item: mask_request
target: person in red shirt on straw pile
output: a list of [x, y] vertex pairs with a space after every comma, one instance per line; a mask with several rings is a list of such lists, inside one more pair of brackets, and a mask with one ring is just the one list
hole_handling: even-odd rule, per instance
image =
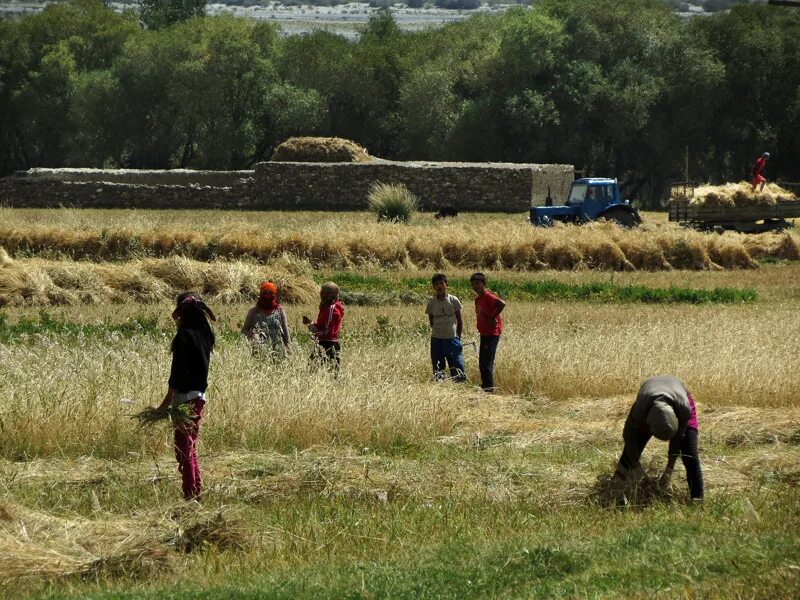
[[766, 184], [766, 180], [762, 173], [770, 156], [769, 152], [764, 152], [760, 157], [756, 159], [753, 169], [753, 175], [751, 183], [752, 185], [752, 192], [755, 193], [756, 189], [759, 185], [761, 186], [759, 191], [762, 192]]
[[494, 380], [494, 363], [496, 352], [503, 326], [500, 314], [507, 304], [486, 287], [487, 277], [482, 273], [475, 273], [469, 278], [473, 290], [476, 294], [475, 303], [477, 326], [480, 336], [479, 365], [481, 377], [481, 388], [490, 394], [495, 391]]

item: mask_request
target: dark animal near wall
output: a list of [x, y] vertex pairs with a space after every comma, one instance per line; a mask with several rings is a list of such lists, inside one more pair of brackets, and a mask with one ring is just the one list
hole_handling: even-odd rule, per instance
[[442, 206], [439, 210], [434, 216], [435, 219], [440, 219], [448, 217], [457, 217], [459, 213], [457, 209], [452, 206], [448, 205], [446, 206]]

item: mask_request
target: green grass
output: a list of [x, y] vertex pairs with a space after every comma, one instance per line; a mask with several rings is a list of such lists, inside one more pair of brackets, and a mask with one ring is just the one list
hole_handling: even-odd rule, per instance
[[[709, 435], [704, 442], [703, 455], [709, 489], [704, 505], [685, 504], [685, 479], [679, 464], [675, 476], [676, 502], [618, 509], [601, 508], [591, 496], [591, 481], [605, 473], [622, 440], [606, 439], [599, 446], [535, 444], [522, 448], [512, 442], [448, 446], [435, 443], [392, 455], [373, 451], [355, 456], [346, 448], [325, 447], [298, 454], [270, 452], [215, 454], [200, 453], [208, 491], [204, 514], [222, 513], [240, 529], [244, 548], [228, 549], [207, 543], [188, 553], [175, 552], [169, 566], [151, 576], [101, 569], [97, 574], [0, 587], [0, 596], [9, 598], [178, 599], [345, 598], [574, 598], [680, 597], [683, 592], [699, 598], [794, 598], [800, 590], [800, 539], [795, 533], [800, 523], [800, 492], [796, 486], [775, 481], [763, 485], [754, 482], [745, 489], [728, 489], [715, 470], [716, 460], [749, 462], [752, 450], [727, 448], [723, 440]], [[66, 458], [53, 467], [39, 461], [0, 464], [5, 500], [64, 517], [78, 514], [95, 520], [133, 515], [144, 524], [157, 515], [179, 510], [173, 459], [165, 454], [148, 458], [112, 460]], [[387, 501], [378, 501], [371, 491], [389, 483], [395, 486]], [[298, 473], [301, 485], [278, 486], [277, 482], [287, 473]], [[663, 459], [664, 447], [653, 444], [646, 455], [649, 460]], [[577, 481], [568, 474], [577, 467], [585, 471]], [[148, 483], [147, 473], [162, 475]], [[578, 484], [578, 492], [563, 493]], [[441, 482], [430, 480], [441, 472]]]
[[[585, 301], [601, 303], [686, 304], [718, 303], [723, 304], [754, 302], [759, 298], [756, 289], [746, 288], [742, 289], [723, 287], [708, 289], [673, 286], [664, 288], [641, 285], [621, 285], [610, 282], [596, 282], [581, 284], [571, 284], [549, 279], [521, 282], [515, 282], [494, 278], [490, 282], [490, 289], [507, 299], [526, 301], [538, 300], [557, 301]], [[422, 304], [433, 294], [429, 278], [405, 278], [396, 282], [379, 276], [367, 276], [349, 272], [337, 272], [328, 277], [340, 285], [345, 300], [354, 305]], [[472, 297], [473, 293], [468, 278], [454, 278], [449, 280], [448, 291], [464, 299]]]
[[[679, 596], [682, 590], [692, 590], [697, 597], [796, 597], [800, 582], [795, 570], [800, 553], [800, 540], [792, 533], [800, 523], [797, 490], [780, 495], [764, 490], [735, 498], [721, 497], [700, 507], [656, 505], [643, 510], [600, 512], [593, 505], [559, 508], [524, 501], [502, 504], [485, 500], [463, 502], [456, 498], [432, 505], [399, 501], [383, 505], [367, 500], [314, 497], [277, 500], [240, 511], [240, 517], [254, 530], [277, 525], [296, 536], [279, 557], [269, 550], [242, 554], [210, 548], [180, 560], [176, 573], [152, 580], [99, 577], [97, 581], [76, 579], [41, 588], [29, 597], [114, 599], [153, 598], [194, 599], [329, 598], [513, 598]], [[191, 580], [197, 571], [204, 572], [197, 583]]]
[[92, 337], [114, 334], [129, 338], [135, 335], [154, 335], [164, 333], [165, 329], [159, 325], [157, 318], [149, 315], [138, 315], [120, 323], [79, 323], [71, 321], [45, 310], [40, 310], [38, 318], [22, 317], [12, 323], [5, 314], [0, 313], [0, 343], [9, 343], [29, 335], [48, 334], [55, 334], [69, 339], [81, 336]]
[[[39, 335], [54, 335], [70, 342], [80, 338], [106, 339], [110, 337], [121, 337], [127, 339], [137, 336], [156, 336], [173, 335], [175, 326], [152, 314], [140, 314], [132, 316], [120, 322], [110, 321], [89, 323], [72, 321], [65, 312], [55, 312], [41, 309], [37, 317], [23, 316], [13, 321], [0, 311], [0, 343], [18, 342]], [[240, 335], [226, 323], [221, 323], [216, 329], [217, 335], [225, 339], [235, 339]]]

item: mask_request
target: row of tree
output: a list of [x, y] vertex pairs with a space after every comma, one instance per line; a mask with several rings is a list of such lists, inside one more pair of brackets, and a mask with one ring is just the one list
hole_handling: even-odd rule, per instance
[[282, 37], [273, 25], [233, 17], [193, 18], [157, 29], [142, 29], [138, 13], [114, 14], [99, 0], [75, 0], [49, 7], [41, 13], [0, 24], [0, 173], [39, 166], [240, 169], [267, 158], [276, 144], [292, 135], [333, 135], [354, 139], [379, 157], [402, 159], [571, 163], [591, 175], [620, 177], [625, 192], [650, 207], [662, 201], [671, 181], [684, 179], [687, 154], [690, 179], [697, 181], [737, 180], [747, 177], [754, 157], [766, 149], [772, 153], [768, 176], [800, 180], [800, 10], [744, 5], [726, 14], [682, 20], [659, 0], [540, 0], [535, 5], [415, 33], [401, 31], [388, 11], [372, 19], [356, 41], [322, 31], [307, 35]]
[[[358, 0], [362, 3], [367, 3], [371, 6], [378, 4], [390, 7], [404, 4], [411, 8], [434, 7], [451, 8], [461, 10], [473, 10], [482, 5], [488, 5], [493, 6], [515, 4], [532, 5], [536, 0], [457, 0], [448, 2], [448, 0]], [[686, 12], [699, 9], [709, 12], [728, 10], [737, 5], [755, 2], [766, 2], [766, 0], [661, 0], [675, 11]], [[352, 0], [278, 0], [277, 4], [285, 5], [328, 6], [334, 6], [348, 3]], [[226, 6], [270, 6], [274, 0], [225, 0], [217, 3]], [[135, 4], [143, 2], [149, 4], [180, 2], [182, 0], [116, 0], [122, 4]]]

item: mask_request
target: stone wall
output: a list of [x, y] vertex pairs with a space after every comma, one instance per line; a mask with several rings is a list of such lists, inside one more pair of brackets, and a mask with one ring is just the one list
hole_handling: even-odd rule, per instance
[[183, 169], [160, 170], [144, 169], [123, 169], [63, 168], [57, 169], [36, 168], [18, 173], [16, 176], [39, 180], [71, 182], [103, 182], [139, 185], [154, 185], [232, 187], [238, 185], [242, 179], [251, 179], [254, 171], [250, 170], [234, 171], [206, 171]]
[[369, 163], [309, 163], [271, 162], [258, 164], [254, 171], [156, 171], [76, 169], [34, 169], [0, 179], [0, 204], [19, 207], [169, 208], [194, 208], [260, 210], [365, 210], [370, 186], [376, 182], [405, 184], [419, 199], [423, 210], [435, 210], [443, 206], [452, 206], [462, 211], [524, 212], [533, 204], [543, 204], [549, 188], [555, 201], [566, 197], [574, 174], [572, 165], [538, 165], [534, 164], [399, 162], [377, 160]]
[[54, 207], [103, 208], [182, 209], [196, 208], [201, 209], [253, 209], [249, 182], [233, 187], [158, 185], [137, 185], [106, 182], [67, 182], [55, 180], [44, 180], [27, 177], [7, 177], [0, 180], [0, 204], [15, 207], [48, 208]]
[[566, 195], [573, 178], [573, 167], [569, 165], [548, 165], [497, 163], [452, 163], [379, 161], [368, 163], [319, 163], [269, 162], [256, 165], [253, 188], [255, 193], [264, 194], [258, 201], [266, 205], [289, 209], [312, 207], [322, 207], [333, 210], [358, 210], [366, 207], [370, 186], [377, 182], [403, 184], [418, 197], [423, 210], [434, 210], [442, 206], [452, 206], [464, 211], [519, 212], [527, 211], [533, 202], [544, 202], [549, 184], [554, 194]]

